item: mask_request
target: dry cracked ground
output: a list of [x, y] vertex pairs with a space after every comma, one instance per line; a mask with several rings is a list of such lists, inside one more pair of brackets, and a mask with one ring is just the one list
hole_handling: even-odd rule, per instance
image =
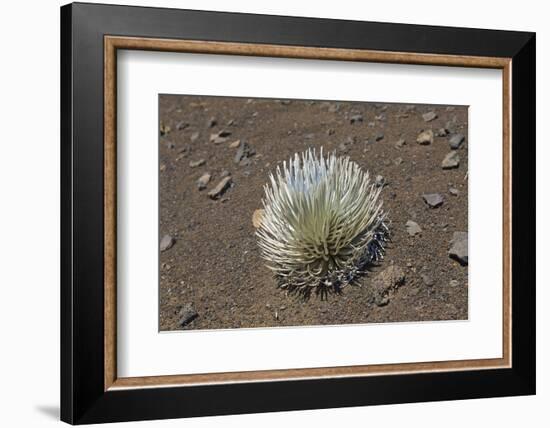
[[[160, 196], [160, 330], [237, 328], [468, 319], [467, 217], [468, 209], [468, 109], [463, 106], [417, 105], [161, 95], [159, 152]], [[384, 260], [361, 279], [361, 287], [346, 287], [340, 295], [329, 295], [325, 301], [317, 297], [304, 300], [278, 289], [270, 271], [265, 267], [258, 250], [252, 218], [254, 211], [259, 208], [268, 174], [281, 162], [308, 147], [321, 148], [348, 156], [371, 174], [383, 188], [382, 197], [390, 222], [391, 239]]]

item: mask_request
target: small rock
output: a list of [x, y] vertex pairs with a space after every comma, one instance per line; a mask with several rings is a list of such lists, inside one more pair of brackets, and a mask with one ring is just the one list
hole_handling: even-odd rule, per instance
[[430, 130], [424, 131], [420, 133], [417, 137], [416, 142], [421, 145], [428, 145], [433, 143], [433, 139], [434, 137], [433, 132], [430, 128]]
[[350, 123], [353, 124], [363, 122], [363, 116], [359, 114], [357, 114], [350, 117]]
[[403, 271], [399, 266], [391, 265], [376, 276], [371, 283], [372, 291], [372, 299], [377, 306], [385, 306], [389, 301], [389, 293], [405, 283], [405, 275]]
[[444, 137], [448, 135], [449, 134], [449, 130], [446, 128], [439, 128], [435, 133], [436, 136], [439, 137]]
[[468, 232], [454, 232], [453, 237], [451, 241], [451, 247], [448, 253], [449, 257], [457, 261], [462, 265], [468, 265]]
[[314, 133], [307, 133], [309, 134], [305, 134], [304, 137], [306, 139], [312, 139], [316, 136], [315, 135]]
[[237, 140], [229, 144], [229, 148], [234, 148], [232, 149], [239, 147], [239, 146], [241, 142], [241, 140]]
[[375, 137], [375, 141], [377, 141], [377, 142], [382, 140], [383, 138], [384, 140], [384, 134], [382, 133], [378, 133]]
[[456, 280], [450, 280], [449, 285], [450, 287], [454, 287], [453, 288], [458, 286], [459, 284], [460, 283]]
[[229, 176], [232, 174], [227, 170], [222, 170], [222, 172], [220, 174], [220, 178], [224, 178]]
[[438, 117], [436, 113], [433, 111], [431, 111], [424, 114], [422, 114], [422, 117], [425, 122], [429, 122], [436, 119]]
[[375, 183], [377, 187], [381, 187], [385, 185], [385, 180], [383, 176], [379, 175], [377, 175], [375, 179]]
[[411, 236], [414, 236], [422, 232], [422, 230], [419, 225], [415, 222], [411, 220], [408, 220], [406, 223], [406, 229], [407, 233]]
[[200, 134], [199, 132], [193, 132], [190, 137], [191, 142], [193, 142], [197, 140], [199, 138]]
[[231, 134], [231, 132], [224, 130], [217, 133], [214, 133], [210, 135], [210, 141], [214, 143], [215, 144], [219, 144], [224, 143], [229, 140], [228, 139], [228, 138]]
[[329, 136], [333, 135], [334, 133], [335, 135], [335, 130], [331, 128], [330, 128], [326, 130], [326, 134]]
[[398, 166], [403, 163], [403, 159], [400, 157], [399, 157], [395, 159], [394, 162], [395, 165]]
[[163, 136], [167, 135], [171, 130], [170, 126], [165, 125], [164, 122], [161, 121], [160, 126], [160, 135]]
[[438, 193], [433, 193], [431, 194], [423, 194], [422, 196], [426, 204], [431, 208], [436, 208], [442, 205], [444, 200], [443, 199], [442, 195]]
[[386, 116], [383, 112], [382, 114], [375, 116], [375, 120], [380, 121], [386, 121]]
[[459, 190], [455, 188], [451, 188], [453, 187], [449, 188], [449, 193], [454, 196], [458, 196], [459, 194]]
[[328, 109], [329, 112], [334, 113], [338, 111], [340, 106], [338, 105], [340, 104], [331, 104]]
[[170, 235], [164, 235], [160, 242], [160, 251], [162, 252], [166, 251], [172, 247], [175, 243], [175, 239]]
[[429, 275], [425, 274], [421, 274], [421, 277], [425, 285], [431, 287], [434, 285], [434, 281]]
[[212, 199], [218, 199], [229, 187], [231, 183], [231, 176], [229, 176], [224, 178], [217, 184], [215, 188], [208, 192], [208, 196]]
[[250, 147], [246, 142], [241, 142], [235, 155], [234, 160], [235, 163], [240, 163], [244, 160], [254, 155], [255, 154], [255, 150]]
[[216, 118], [214, 117], [213, 117], [209, 119], [208, 123], [208, 127], [213, 127], [217, 125], [217, 123], [218, 123]]
[[197, 312], [194, 308], [192, 304], [188, 303], [187, 302], [180, 310], [178, 315], [179, 319], [178, 323], [182, 327], [183, 327], [187, 325], [193, 321], [194, 319], [198, 317], [198, 313]]
[[345, 143], [340, 143], [338, 148], [341, 152], [345, 153], [349, 150], [348, 149]]
[[460, 162], [460, 158], [457, 152], [456, 151], [452, 151], [447, 154], [443, 160], [440, 166], [444, 169], [449, 169], [458, 168]]
[[397, 148], [401, 148], [406, 144], [406, 140], [402, 138], [401, 138], [393, 145]]
[[460, 134], [453, 134], [449, 139], [449, 144], [451, 149], [456, 150], [460, 148], [463, 143], [465, 139], [464, 135]]
[[183, 130], [189, 126], [189, 123], [186, 123], [185, 121], [181, 121], [177, 123], [176, 128], [179, 131]]
[[253, 214], [252, 219], [253, 226], [256, 228], [258, 228], [260, 227], [265, 210], [263, 209], [256, 209]]
[[235, 124], [235, 120], [234, 119], [230, 119], [227, 123], [227, 126], [233, 126]]
[[175, 144], [172, 142], [168, 141], [167, 143], [166, 141], [166, 148], [169, 149], [173, 149], [175, 148]]
[[189, 164], [190, 167], [193, 168], [201, 166], [205, 164], [205, 159], [200, 159], [196, 161], [191, 161]]
[[198, 190], [204, 190], [209, 182], [211, 178], [211, 174], [207, 173], [205, 173], [197, 180], [197, 184]]

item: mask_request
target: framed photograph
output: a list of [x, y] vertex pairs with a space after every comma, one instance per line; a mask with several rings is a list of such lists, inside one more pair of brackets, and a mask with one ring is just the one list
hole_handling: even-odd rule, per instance
[[533, 33], [76, 3], [61, 7], [61, 190], [62, 194], [61, 371], [61, 418], [75, 424], [535, 394], [535, 37]]

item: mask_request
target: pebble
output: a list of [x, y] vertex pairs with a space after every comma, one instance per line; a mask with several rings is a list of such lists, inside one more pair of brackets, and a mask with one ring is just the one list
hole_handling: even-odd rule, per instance
[[436, 113], [433, 111], [432, 111], [422, 114], [422, 117], [425, 122], [429, 122], [436, 119], [438, 117]]
[[230, 187], [231, 181], [231, 176], [228, 176], [224, 178], [216, 185], [217, 186], [208, 192], [208, 196], [212, 199], [217, 199]]
[[449, 285], [450, 287], [454, 287], [453, 288], [458, 286], [459, 284], [460, 283], [456, 280], [450, 280]]
[[421, 132], [417, 137], [416, 142], [421, 145], [428, 145], [433, 143], [433, 141], [434, 135], [432, 129]]
[[425, 285], [431, 287], [434, 285], [434, 280], [429, 275], [425, 274], [421, 274], [421, 277]]
[[241, 140], [237, 140], [229, 144], [229, 148], [238, 148], [241, 142]]
[[363, 116], [361, 115], [354, 115], [350, 117], [350, 123], [352, 124], [356, 123], [363, 122]]
[[468, 232], [454, 232], [453, 237], [451, 241], [451, 247], [448, 253], [450, 258], [454, 259], [458, 262], [463, 266], [468, 264]]
[[449, 134], [449, 130], [446, 128], [439, 128], [435, 133], [436, 136], [439, 137], [444, 137], [448, 135]]
[[460, 158], [457, 152], [456, 151], [452, 151], [447, 154], [444, 158], [440, 166], [444, 169], [449, 169], [458, 168], [460, 162]]
[[422, 230], [419, 225], [415, 222], [411, 220], [408, 220], [406, 223], [406, 229], [407, 233], [411, 236], [414, 236], [422, 232]]
[[232, 174], [227, 170], [222, 170], [222, 172], [220, 174], [220, 178], [224, 178], [229, 176]]
[[436, 208], [442, 205], [444, 200], [443, 199], [442, 195], [438, 193], [433, 193], [431, 194], [423, 194], [422, 196], [426, 204], [431, 208]]
[[378, 133], [375, 138], [375, 142], [376, 140], [377, 142], [382, 140], [383, 138], [384, 140], [384, 134], [382, 133]]
[[458, 196], [459, 194], [459, 190], [455, 188], [451, 188], [453, 187], [449, 188], [449, 193], [454, 196]]
[[235, 155], [234, 160], [235, 163], [239, 163], [244, 160], [254, 155], [255, 154], [255, 150], [250, 147], [246, 142], [241, 142]]
[[198, 167], [204, 165], [206, 161], [204, 160], [206, 159], [200, 159], [196, 161], [190, 161], [189, 166], [192, 168]]
[[163, 136], [168, 134], [171, 130], [170, 126], [165, 125], [164, 122], [161, 122], [160, 125], [160, 135]]
[[166, 148], [169, 149], [173, 149], [175, 148], [175, 144], [172, 142], [166, 142]]
[[252, 219], [253, 226], [256, 228], [259, 228], [261, 224], [265, 211], [264, 209], [256, 209], [253, 214]]
[[217, 125], [217, 119], [213, 117], [209, 119], [208, 123], [208, 127], [213, 127]]
[[180, 131], [183, 130], [189, 126], [189, 123], [183, 122], [185, 121], [181, 121], [177, 123], [176, 128], [176, 129]]
[[394, 162], [395, 165], [398, 166], [403, 163], [403, 159], [400, 157], [399, 157], [395, 159]]
[[460, 148], [463, 143], [465, 139], [464, 135], [460, 134], [453, 134], [449, 139], [449, 144], [451, 149], [456, 150]]
[[162, 252], [166, 251], [172, 247], [175, 243], [175, 239], [170, 235], [164, 235], [160, 242], [160, 251]]
[[209, 182], [211, 178], [211, 174], [207, 173], [205, 173], [197, 180], [197, 184], [198, 190], [204, 190]]
[[210, 135], [210, 141], [214, 143], [215, 144], [219, 144], [224, 143], [229, 140], [228, 139], [228, 138], [231, 134], [231, 132], [223, 130], [217, 133], [214, 133]]
[[379, 175], [377, 175], [375, 179], [375, 183], [377, 187], [381, 187], [384, 186], [385, 182], [385, 180], [383, 176]]
[[190, 137], [191, 142], [193, 142], [197, 140], [199, 138], [200, 134], [199, 132], [193, 132]]
[[345, 153], [349, 150], [348, 149], [345, 143], [340, 143], [338, 147], [338, 148], [341, 152]]
[[193, 321], [194, 319], [198, 317], [198, 314], [191, 303], [187, 303], [181, 308], [178, 315], [179, 319], [178, 323], [182, 327], [183, 327], [187, 325]]
[[335, 132], [335, 130], [331, 128], [330, 128], [326, 130], [326, 134], [329, 136], [333, 135]]
[[393, 145], [397, 148], [401, 148], [406, 144], [406, 140], [402, 138], [401, 138]]

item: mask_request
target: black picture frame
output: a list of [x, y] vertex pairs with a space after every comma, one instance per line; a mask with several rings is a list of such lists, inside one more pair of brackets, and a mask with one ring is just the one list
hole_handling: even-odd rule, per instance
[[[535, 33], [259, 15], [75, 3], [61, 7], [61, 420], [73, 424], [78, 424], [339, 407], [535, 394], [535, 101]], [[358, 49], [435, 54], [501, 57], [512, 59], [512, 271], [512, 367], [506, 369], [441, 372], [373, 376], [118, 390], [104, 391], [104, 244], [104, 171], [103, 130], [104, 35]]]

